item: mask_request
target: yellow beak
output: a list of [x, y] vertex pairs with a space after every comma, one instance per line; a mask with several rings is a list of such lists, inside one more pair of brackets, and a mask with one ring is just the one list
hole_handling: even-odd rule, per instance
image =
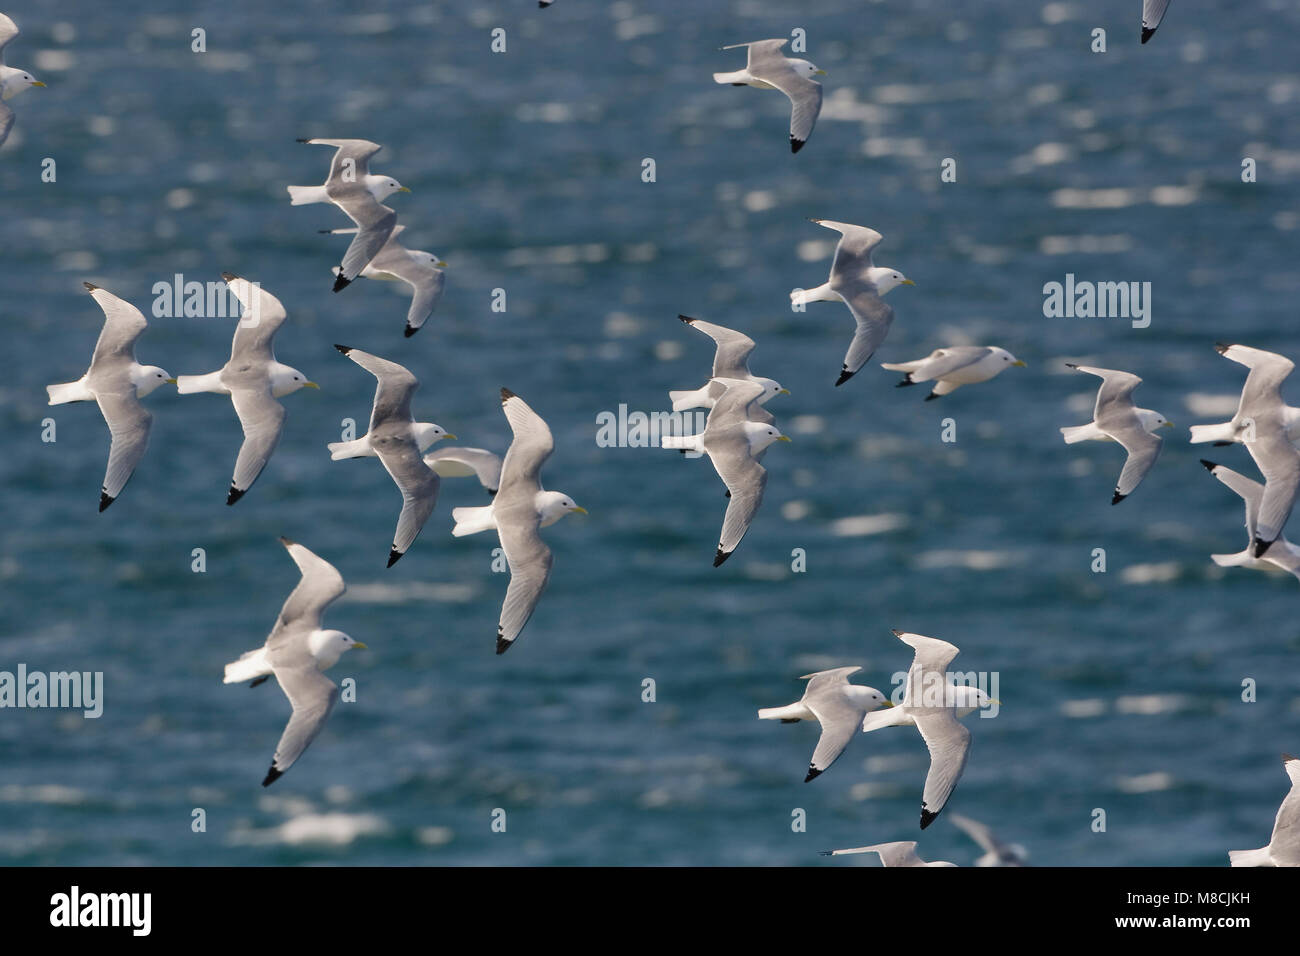
[[308, 387], [320, 390], [320, 386], [314, 382], [309, 381], [305, 382], [303, 387]]
[[402, 186], [404, 187], [400, 187], [398, 191], [401, 192], [409, 193], [411, 192], [410, 188], [406, 187]]
[[445, 439], [457, 440], [459, 437], [452, 433], [445, 433], [444, 436]]
[[574, 506], [571, 510], [574, 512], [581, 513], [585, 515], [589, 514], [587, 510], [580, 506]]
[[33, 81], [31, 85], [37, 87], [46, 88], [47, 84], [41, 81]]
[[439, 260], [434, 264], [439, 268], [446, 268], [449, 266], [445, 261]]
[[829, 74], [823, 69], [818, 69], [815, 71], [815, 75], [822, 75], [824, 76]]
[[1171, 428], [1175, 427], [1174, 423], [1170, 421], [1166, 421], [1161, 427]]
[[785, 388], [781, 388], [777, 394], [791, 395], [791, 391]]
[[915, 286], [915, 282], [909, 279], [905, 279], [900, 283], [903, 284]]
[[890, 701], [887, 700], [883, 702], [882, 707], [892, 707], [895, 705]]
[[365, 643], [361, 642], [354, 642], [352, 646], [353, 649], [368, 649], [368, 647]]
[[177, 379], [173, 377], [174, 378], [169, 378], [164, 381], [169, 384], [175, 384], [177, 383]]
[[1012, 364], [1018, 367], [1026, 367], [1026, 363], [1022, 360], [1015, 360]]
[[776, 440], [781, 441], [790, 442], [793, 440], [788, 436], [782, 435]]

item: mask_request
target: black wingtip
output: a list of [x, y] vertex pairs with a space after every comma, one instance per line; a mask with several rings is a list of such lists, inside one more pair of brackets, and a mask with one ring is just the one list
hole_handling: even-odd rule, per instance
[[1259, 558], [1263, 556], [1271, 546], [1273, 542], [1271, 541], [1266, 542], [1256, 536], [1254, 543], [1254, 557]]
[[903, 630], [895, 628], [891, 628], [891, 632], [897, 636], [900, 636], [907, 632]]
[[101, 288], [89, 282], [82, 281], [84, 286], [88, 292], [92, 292], [97, 290]]
[[729, 558], [732, 552], [724, 552], [720, 547], [716, 553], [713, 564], [715, 568], [719, 566]]
[[1200, 463], [1208, 470], [1212, 472], [1214, 468], [1218, 467], [1217, 463], [1212, 462], [1205, 459], [1200, 459]]
[[800, 140], [790, 136], [791, 153], [798, 153], [805, 144], [806, 141]]
[[249, 685], [250, 688], [254, 688], [264, 683], [269, 680], [269, 675], [264, 675], [253, 680]]
[[1154, 33], [1156, 29], [1143, 27], [1141, 34], [1141, 43], [1146, 44]]
[[1118, 491], [1114, 491], [1112, 499], [1111, 504], [1116, 505], [1128, 496], [1124, 494], [1120, 494]]
[[1224, 354], [1231, 347], [1231, 343], [1224, 343], [1220, 342], [1215, 344], [1215, 348], [1220, 354]]
[[819, 851], [819, 855], [826, 856], [833, 856], [835, 851], [827, 850], [825, 851]]
[[925, 830], [939, 814], [937, 812], [933, 813], [923, 808], [922, 808], [920, 816], [920, 829]]
[[112, 504], [115, 499], [116, 498], [108, 496], [105, 492], [101, 491], [101, 496], [99, 502], [98, 511], [101, 513]]
[[835, 383], [836, 388], [841, 385], [852, 377], [856, 373], [848, 371], [847, 368], [841, 370], [838, 378]]
[[295, 142], [302, 143], [309, 143], [311, 139], [305, 138], [297, 138]]
[[332, 289], [333, 293], [337, 293], [348, 286], [352, 281], [343, 276], [341, 272], [336, 277]]
[[1066, 362], [1064, 363], [1067, 368], [1075, 369], [1079, 369], [1079, 364]]
[[412, 327], [411, 325], [407, 324], [404, 329], [403, 333], [404, 337], [408, 338], [414, 335], [419, 331], [419, 327]]
[[497, 635], [496, 652], [497, 656], [503, 654], [512, 646], [513, 641], [507, 641], [499, 634]]
[[278, 540], [279, 540], [281, 544], [287, 548], [297, 543], [290, 539], [285, 536], [280, 536]]
[[501, 389], [501, 399], [503, 404], [511, 398], [516, 397], [515, 393], [507, 388], [503, 387]]
[[809, 782], [818, 776], [823, 772], [810, 765], [807, 775], [804, 781], [805, 783]]
[[494, 498], [496, 496], [498, 489], [486, 489], [489, 496]]
[[281, 770], [277, 770], [272, 764], [265, 778], [262, 782], [262, 787], [267, 787], [281, 776], [283, 775]]
[[399, 559], [403, 556], [404, 552], [400, 552], [395, 549], [392, 549], [388, 558], [387, 567], [391, 568]]
[[247, 489], [241, 490], [237, 489], [232, 483], [228, 493], [228, 497], [226, 503], [229, 507], [235, 504], [246, 493]]
[[905, 377], [895, 387], [904, 387], [916, 385], [916, 382], [912, 381], [910, 372], [905, 375]]
[[334, 347], [343, 354], [346, 355], [351, 351], [353, 347], [343, 345], [335, 343]]
[[925, 401], [929, 401], [937, 399], [943, 396], [934, 391], [932, 391], [926, 396]]
[[227, 271], [221, 273], [222, 279], [228, 282], [235, 280], [241, 277], [233, 273]]
[[689, 324], [693, 323], [696, 319], [696, 318], [682, 314], [678, 314], [678, 318], [683, 322]]
[[1217, 441], [1213, 443], [1213, 447], [1227, 447], [1232, 445], [1232, 442], [1224, 441]]

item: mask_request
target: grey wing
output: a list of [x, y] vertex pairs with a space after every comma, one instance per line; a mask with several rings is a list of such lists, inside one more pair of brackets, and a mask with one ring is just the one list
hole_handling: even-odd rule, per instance
[[504, 388], [501, 392], [503, 411], [512, 430], [513, 439], [504, 459], [501, 475], [501, 490], [507, 493], [516, 488], [530, 496], [540, 487], [540, 469], [554, 449], [553, 437], [545, 421], [538, 415], [517, 395]]
[[712, 379], [710, 385], [718, 384], [723, 386], [724, 391], [714, 399], [714, 405], [706, 420], [706, 433], [710, 428], [721, 429], [746, 421], [760, 420], [755, 418], [754, 412], [758, 405], [758, 399], [764, 394], [764, 388], [756, 382], [732, 379]]
[[281, 436], [286, 415], [284, 407], [272, 397], [270, 390], [266, 389], [238, 388], [232, 390], [232, 402], [240, 421], [244, 437], [236, 462], [229, 496], [235, 500], [248, 490], [260, 474], [277, 446]]
[[814, 695], [843, 688], [848, 682], [849, 676], [863, 669], [859, 666], [846, 666], [821, 671], [806, 675], [800, 678], [809, 681], [805, 689], [804, 700]]
[[285, 630], [297, 624], [295, 631], [313, 631], [319, 626], [324, 609], [345, 592], [346, 586], [342, 576], [334, 566], [303, 545], [285, 538], [280, 538], [299, 570], [302, 577], [283, 605], [271, 638], [267, 641], [268, 647], [277, 648], [283, 646], [290, 636]]
[[1161, 23], [1171, 0], [1143, 0], [1142, 27], [1141, 42], [1146, 43]]
[[531, 616], [548, 581], [554, 557], [539, 535], [537, 521], [524, 524], [499, 526], [499, 538], [510, 569], [511, 577], [500, 615], [497, 638], [497, 654], [503, 653], [518, 636]]
[[1248, 534], [1253, 540], [1260, 507], [1264, 492], [1264, 486], [1257, 482], [1231, 469], [1217, 464], [1211, 471], [1212, 475], [1242, 498], [1245, 504], [1245, 518]]
[[788, 38], [776, 38], [726, 46], [722, 49], [731, 49], [743, 46], [747, 48], [747, 69], [753, 76], [759, 76], [754, 70], [771, 70], [773, 66], [781, 64], [785, 59], [780, 50], [788, 42]]
[[747, 449], [735, 448], [735, 455], [723, 455], [721, 461], [711, 452], [710, 457], [731, 494], [723, 521], [715, 567], [736, 548], [745, 535], [762, 501], [767, 477], [767, 471], [747, 453]]
[[868, 848], [877, 852], [884, 867], [919, 867], [925, 863], [916, 852], [916, 841], [899, 841]]
[[831, 276], [842, 275], [847, 277], [859, 274], [872, 265], [871, 253], [883, 240], [883, 235], [869, 227], [823, 219], [813, 219], [816, 224], [840, 233], [841, 238], [837, 245], [831, 269]]
[[1270, 842], [1270, 852], [1273, 859], [1278, 865], [1293, 866], [1300, 866], [1300, 760], [1294, 757], [1284, 756], [1284, 767], [1292, 782], [1292, 787], [1280, 806], [1276, 818]]
[[312, 658], [305, 659], [290, 666], [277, 666], [272, 662], [275, 675], [281, 687], [293, 706], [293, 713], [278, 742], [264, 786], [268, 784], [291, 767], [321, 731], [338, 698], [338, 687], [320, 672]]
[[147, 322], [140, 310], [128, 302], [103, 289], [86, 284], [92, 297], [104, 313], [105, 321], [95, 347], [90, 366], [92, 373], [98, 367], [124, 360], [133, 361], [135, 342], [147, 327]]
[[12, 19], [5, 14], [0, 13], [0, 66], [4, 66], [4, 51], [7, 46], [19, 33], [17, 26]]
[[688, 325], [710, 337], [717, 345], [713, 366], [712, 377], [737, 378], [749, 373], [748, 358], [755, 347], [755, 342], [749, 336], [731, 329], [697, 319], [688, 319]]
[[423, 461], [414, 442], [409, 440], [404, 442], [380, 441], [376, 448], [377, 455], [403, 495], [403, 506], [398, 520], [389, 561], [389, 567], [412, 545], [436, 504], [441, 480]]
[[376, 377], [377, 385], [369, 427], [372, 432], [378, 427], [390, 423], [408, 423], [412, 421], [411, 408], [412, 397], [419, 386], [419, 381], [406, 367], [358, 349], [340, 346], [335, 346], [357, 364]]
[[0, 146], [6, 141], [15, 121], [15, 115], [12, 109], [4, 102], [0, 99]]
[[921, 381], [929, 379], [937, 380], [962, 368], [975, 364], [991, 354], [991, 349], [986, 347], [968, 346], [941, 349], [932, 353], [912, 375], [913, 381]]
[[788, 97], [792, 105], [790, 129], [790, 141], [794, 152], [798, 151], [809, 138], [822, 108], [823, 96], [823, 87], [821, 83], [797, 74], [791, 69], [784, 74], [767, 80]]
[[1098, 376], [1103, 380], [1098, 392], [1094, 408], [1094, 419], [1099, 425], [1103, 425], [1105, 417], [1122, 414], [1133, 408], [1132, 393], [1142, 381], [1140, 377], [1124, 371], [1077, 365], [1070, 365], [1079, 371]]
[[987, 852], [997, 854], [1002, 854], [1003, 846], [994, 836], [991, 828], [984, 824], [972, 819], [953, 812], [949, 817], [949, 821], [963, 831], [978, 845]]
[[341, 278], [351, 281], [368, 265], [386, 244], [397, 221], [397, 214], [394, 210], [378, 202], [364, 188], [335, 201], [359, 228], [344, 255], [341, 265]]
[[232, 341], [231, 363], [237, 366], [246, 366], [273, 360], [273, 336], [287, 318], [287, 313], [279, 299], [262, 289], [259, 284], [228, 272], [222, 274], [230, 290], [242, 305], [243, 310]]
[[383, 148], [379, 145], [369, 141], [356, 139], [312, 139], [304, 141], [310, 144], [336, 147], [336, 152], [332, 159], [326, 185], [349, 183], [362, 179], [369, 171], [368, 163], [370, 158]]
[[915, 715], [916, 725], [930, 752], [931, 760], [923, 791], [921, 828], [924, 829], [943, 808], [957, 784], [968, 757], [971, 738], [970, 731], [958, 721], [953, 710], [943, 709]]
[[442, 297], [445, 285], [445, 274], [443, 270], [417, 262], [407, 256], [404, 261], [388, 266], [388, 271], [397, 276], [412, 287], [413, 293], [406, 320], [407, 336], [419, 329], [432, 314]]
[[1300, 455], [1280, 432], [1258, 433], [1255, 441], [1246, 443], [1246, 448], [1263, 474], [1266, 480], [1257, 518], [1256, 536], [1267, 543], [1275, 540], [1282, 530], [1293, 508], [1300, 483]]
[[485, 449], [454, 446], [430, 452], [424, 456], [424, 462], [442, 477], [465, 477], [474, 475], [488, 492], [495, 493], [499, 487], [502, 461], [499, 456]]
[[826, 770], [840, 756], [860, 727], [860, 711], [849, 704], [840, 693], [818, 694], [813, 700], [805, 696], [805, 703], [817, 718], [821, 726], [821, 735], [810, 762], [809, 779]]
[[861, 288], [849, 295], [841, 292], [856, 322], [855, 333], [844, 358], [842, 373], [852, 375], [863, 367], [886, 338], [894, 318], [894, 309], [885, 302], [876, 291], [874, 285], [864, 283]]
[[96, 394], [97, 402], [110, 430], [112, 440], [107, 467], [101, 494], [109, 500], [118, 497], [147, 449], [152, 419], [151, 415], [141, 404], [132, 389], [128, 392]]
[[1115, 490], [1115, 495], [1123, 498], [1133, 492], [1152, 468], [1162, 449], [1163, 441], [1142, 428], [1135, 418], [1132, 427], [1108, 433], [1125, 448], [1128, 454], [1124, 467], [1119, 477]]

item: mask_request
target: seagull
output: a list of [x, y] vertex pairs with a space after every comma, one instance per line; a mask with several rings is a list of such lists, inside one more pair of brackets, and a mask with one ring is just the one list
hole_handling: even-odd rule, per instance
[[697, 408], [711, 408], [725, 389], [716, 379], [733, 379], [755, 382], [763, 386], [764, 391], [753, 408], [754, 420], [771, 425], [775, 418], [760, 406], [776, 395], [790, 393], [774, 379], [752, 376], [748, 366], [748, 358], [756, 346], [754, 340], [740, 332], [684, 315], [678, 315], [681, 321], [708, 336], [716, 343], [711, 379], [703, 386], [694, 390], [669, 391], [673, 412]]
[[947, 818], [979, 845], [986, 852], [975, 861], [976, 867], [1021, 867], [1027, 865], [1028, 853], [1020, 844], [1008, 844], [998, 840], [991, 828], [984, 824], [954, 812]]
[[809, 782], [826, 770], [841, 754], [858, 729], [865, 714], [878, 708], [892, 706], [881, 692], [873, 688], [849, 683], [849, 676], [861, 670], [860, 666], [846, 666], [805, 675], [799, 679], [809, 681], [800, 701], [783, 707], [758, 709], [758, 719], [778, 719], [785, 724], [805, 720], [817, 720], [822, 726], [820, 739], [811, 760], [805, 782]]
[[6, 141], [14, 123], [15, 115], [5, 102], [32, 87], [46, 87], [45, 83], [37, 80], [25, 71], [5, 65], [4, 52], [9, 43], [19, 35], [18, 26], [6, 15], [0, 12], [0, 146]]
[[740, 543], [761, 503], [768, 473], [758, 462], [758, 457], [774, 441], [791, 441], [772, 425], [753, 420], [753, 410], [765, 388], [756, 382], [727, 379], [718, 379], [726, 388], [709, 413], [704, 432], [691, 436], [662, 436], [661, 447], [692, 450], [707, 453], [715, 469], [728, 489], [729, 501], [713, 566], [718, 567], [726, 560]]
[[1143, 0], [1141, 43], [1145, 45], [1155, 32], [1162, 20], [1171, 1], [1172, 0]]
[[421, 458], [425, 439], [456, 438], [435, 424], [414, 422], [411, 412], [411, 399], [420, 384], [415, 376], [403, 366], [355, 348], [335, 344], [336, 349], [373, 375], [378, 382], [367, 434], [348, 446], [363, 442], [373, 455], [377, 456], [402, 493], [403, 503], [387, 565], [391, 568], [412, 545], [436, 504], [440, 483], [439, 477]]
[[1292, 510], [1300, 483], [1300, 453], [1291, 443], [1287, 430], [1291, 411], [1282, 399], [1280, 388], [1295, 367], [1293, 361], [1275, 353], [1237, 344], [1218, 343], [1215, 348], [1225, 357], [1250, 368], [1235, 414], [1229, 422], [1219, 425], [1192, 427], [1192, 441], [1242, 441], [1266, 480], [1256, 520], [1254, 556], [1260, 558], [1280, 534]]
[[105, 321], [86, 373], [76, 382], [46, 386], [50, 405], [96, 400], [112, 436], [108, 463], [99, 501], [99, 511], [103, 512], [120, 494], [146, 451], [153, 417], [138, 400], [165, 383], [175, 384], [177, 380], [159, 366], [140, 366], [135, 357], [135, 343], [147, 327], [146, 319], [136, 307], [105, 290], [89, 283], [82, 283], [105, 314]]
[[570, 512], [588, 513], [563, 493], [541, 489], [540, 470], [553, 451], [554, 441], [548, 426], [521, 398], [507, 388], [501, 388], [502, 407], [514, 436], [502, 465], [500, 487], [490, 506], [454, 508], [452, 514], [456, 523], [452, 533], [457, 537], [492, 529], [496, 529], [511, 575], [498, 626], [496, 649], [498, 656], [510, 648], [531, 616], [550, 575], [554, 557], [538, 533], [540, 527], [549, 526]]
[[797, 153], [809, 138], [821, 109], [823, 97], [823, 86], [811, 77], [827, 73], [806, 60], [785, 57], [779, 50], [788, 42], [788, 37], [723, 46], [722, 50], [748, 47], [746, 69], [728, 73], [714, 73], [713, 78], [717, 84], [740, 86], [748, 85], [756, 89], [767, 90], [775, 89], [785, 94], [792, 104], [792, 114], [790, 128], [791, 153]]
[[970, 731], [959, 722], [960, 718], [992, 701], [984, 691], [976, 687], [951, 682], [947, 675], [947, 667], [960, 651], [957, 647], [945, 641], [895, 629], [893, 633], [902, 641], [915, 649], [915, 655], [907, 675], [903, 701], [889, 710], [866, 714], [862, 726], [864, 733], [890, 726], [915, 726], [926, 743], [931, 759], [924, 787], [919, 829], [925, 830], [942, 810], [956, 786], [967, 760], [971, 737]]
[[856, 854], [873, 852], [879, 854], [883, 867], [956, 867], [954, 863], [942, 861], [926, 862], [916, 854], [916, 841], [900, 841], [857, 848], [820, 851], [820, 855], [828, 856]]
[[[375, 256], [361, 271], [360, 276], [367, 279], [406, 282], [413, 290], [404, 331], [405, 338], [412, 336], [419, 330], [435, 309], [443, 294], [446, 263], [435, 255], [424, 251], [410, 250], [396, 240], [406, 226], [397, 224], [385, 244]], [[331, 234], [356, 235], [357, 228], [341, 228], [325, 231]], [[337, 277], [342, 268], [336, 266], [334, 272]]]
[[284, 604], [274, 627], [263, 646], [226, 665], [223, 683], [250, 681], [254, 687], [274, 675], [294, 709], [279, 742], [262, 786], [269, 786], [295, 763], [321, 730], [338, 698], [338, 687], [321, 673], [334, 665], [346, 650], [368, 647], [340, 631], [320, 629], [322, 612], [347, 589], [338, 569], [302, 545], [281, 536], [280, 541], [288, 551], [303, 576]]
[[1160, 453], [1163, 442], [1154, 432], [1157, 428], [1174, 426], [1157, 412], [1133, 406], [1132, 393], [1142, 381], [1138, 376], [1122, 371], [1066, 363], [1068, 367], [1103, 378], [1096, 401], [1093, 421], [1085, 425], [1060, 428], [1066, 444], [1087, 440], [1115, 440], [1124, 447], [1128, 456], [1112, 497], [1112, 505], [1117, 504], [1133, 492], [1153, 466]]
[[499, 487], [502, 462], [501, 458], [493, 452], [484, 449], [461, 446], [452, 446], [436, 450], [424, 456], [424, 462], [441, 477], [462, 477], [475, 476], [490, 496], [495, 496]]
[[1229, 851], [1230, 865], [1234, 867], [1266, 866], [1285, 867], [1300, 866], [1300, 759], [1284, 753], [1282, 757], [1284, 769], [1291, 781], [1291, 788], [1279, 808], [1269, 844], [1262, 848], [1251, 850]]
[[1254, 557], [1253, 551], [1258, 513], [1265, 489], [1263, 485], [1227, 467], [1202, 459], [1201, 463], [1216, 478], [1239, 495], [1245, 502], [1245, 521], [1248, 538], [1247, 547], [1240, 552], [1233, 554], [1212, 554], [1211, 559], [1221, 567], [1237, 566], [1255, 569], [1275, 567], [1288, 571], [1300, 579], [1300, 548], [1288, 541], [1284, 536], [1280, 536], [1262, 559]]
[[202, 375], [179, 376], [177, 380], [178, 393], [184, 394], [207, 392], [230, 395], [244, 435], [228, 494], [226, 505], [233, 505], [245, 494], [260, 474], [280, 440], [286, 413], [282, 405], [274, 399], [293, 393], [303, 387], [320, 388], [301, 372], [275, 360], [272, 338], [288, 316], [280, 301], [257, 284], [226, 271], [222, 276], [244, 309], [234, 335], [230, 360], [218, 371]]
[[385, 246], [396, 224], [396, 211], [382, 204], [382, 200], [393, 193], [411, 191], [392, 178], [369, 173], [369, 159], [383, 147], [367, 140], [337, 139], [299, 139], [302, 143], [336, 147], [326, 182], [320, 187], [288, 187], [293, 205], [329, 201], [341, 208], [357, 226], [359, 230], [345, 254], [332, 290], [337, 293], [351, 283]]
[[811, 219], [810, 221], [841, 233], [827, 282], [811, 290], [796, 290], [789, 295], [794, 304], [822, 301], [840, 301], [847, 305], [856, 323], [856, 330], [845, 357], [836, 385], [841, 385], [859, 371], [870, 359], [887, 335], [894, 318], [894, 309], [881, 298], [896, 286], [916, 284], [895, 269], [873, 265], [872, 252], [884, 237], [872, 228], [822, 219]]
[[950, 393], [963, 385], [974, 384], [990, 380], [1010, 366], [1023, 367], [1027, 364], [1000, 347], [958, 346], [938, 349], [925, 358], [903, 363], [882, 363], [881, 368], [907, 373], [897, 387], [904, 387], [932, 380], [937, 383], [925, 400], [929, 401]]

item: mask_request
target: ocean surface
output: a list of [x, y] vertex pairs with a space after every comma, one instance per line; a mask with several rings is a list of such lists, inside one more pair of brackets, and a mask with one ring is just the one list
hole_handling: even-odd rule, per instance
[[[916, 829], [927, 750], [911, 729], [858, 736], [828, 773], [803, 784], [818, 728], [756, 720], [755, 709], [797, 700], [803, 673], [850, 663], [886, 694], [912, 657], [890, 628], [940, 637], [962, 648], [954, 668], [997, 675], [998, 717], [968, 717], [974, 748], [948, 809], [988, 823], [1040, 865], [1227, 865], [1226, 850], [1263, 846], [1288, 785], [1278, 755], [1300, 747], [1300, 583], [1288, 575], [1215, 567], [1208, 555], [1245, 546], [1241, 502], [1197, 464], [1203, 455], [1256, 475], [1245, 449], [1188, 445], [1186, 425], [1230, 418], [1245, 370], [1214, 353], [1217, 340], [1300, 354], [1296, 301], [1300, 288], [1300, 3], [1176, 2], [1150, 44], [1140, 46], [1138, 0], [1055, 2], [590, 0], [459, 2], [8, 2], [23, 33], [7, 56], [49, 84], [14, 101], [18, 124], [0, 156], [0, 318], [8, 365], [0, 384], [0, 670], [103, 672], [103, 716], [53, 709], [0, 709], [0, 862], [7, 864], [875, 865], [874, 858], [822, 859], [817, 850], [915, 838], [924, 857], [969, 864], [980, 851], [947, 819]], [[151, 313], [155, 282], [216, 281], [225, 270], [259, 281], [289, 309], [276, 354], [322, 385], [288, 396], [284, 440], [258, 483], [233, 509], [223, 504], [241, 434], [229, 400], [160, 389], [144, 401], [155, 417], [150, 450], [117, 503], [96, 513], [109, 432], [93, 404], [47, 407], [44, 386], [84, 372], [103, 318], [80, 284], [91, 280]], [[494, 538], [452, 538], [450, 508], [489, 501], [473, 480], [448, 480], [425, 531], [399, 565], [384, 569], [401, 497], [376, 460], [329, 461], [345, 418], [365, 424], [375, 383], [332, 348], [339, 341], [401, 361], [422, 379], [415, 410], [472, 445], [504, 451], [510, 437], [497, 392], [507, 385], [549, 422], [557, 444], [543, 479], [589, 509], [543, 532], [556, 558], [551, 583], [514, 650], [493, 654], [506, 575], [491, 572]], [[599, 447], [598, 414], [668, 409], [667, 391], [704, 384], [713, 348], [678, 312], [741, 329], [758, 340], [751, 367], [791, 389], [768, 406], [793, 441], [770, 449], [766, 497], [752, 529], [728, 564], [711, 567], [726, 499], [709, 464], [654, 447]], [[325, 621], [365, 642], [329, 673], [357, 686], [298, 764], [268, 790], [259, 785], [290, 708], [277, 686], [222, 685], [222, 665], [263, 642], [298, 573], [276, 538], [285, 534], [336, 564], [350, 588]], [[412, 189], [389, 200], [408, 229], [402, 241], [448, 260], [446, 297], [421, 333], [404, 339], [405, 288], [367, 280], [331, 294], [344, 216], [329, 206], [290, 207], [285, 186], [321, 183], [331, 154], [296, 137], [365, 137], [385, 145], [374, 166]], [[809, 216], [871, 225], [886, 236], [876, 258], [916, 281], [889, 294], [898, 319], [871, 366], [833, 388], [853, 322], [836, 303], [791, 312], [787, 293], [825, 281], [836, 237]], [[1072, 360], [1141, 374], [1139, 401], [1177, 423], [1155, 468], [1129, 501], [1108, 503], [1124, 454], [1106, 443], [1063, 444], [1058, 428], [1089, 421], [1096, 381], [1063, 367]], [[825, 78], [826, 106], [805, 150], [790, 155], [786, 99], [710, 81], [745, 60], [727, 45], [799, 29]], [[931, 403], [877, 366], [960, 343], [1002, 345], [1029, 364]], [[177, 375], [213, 371], [228, 357], [231, 318], [152, 318], [138, 356]], [[1044, 317], [1044, 284], [1076, 280], [1150, 283], [1150, 320]], [[1093, 29], [1107, 30], [1107, 52], [1091, 52]]]

